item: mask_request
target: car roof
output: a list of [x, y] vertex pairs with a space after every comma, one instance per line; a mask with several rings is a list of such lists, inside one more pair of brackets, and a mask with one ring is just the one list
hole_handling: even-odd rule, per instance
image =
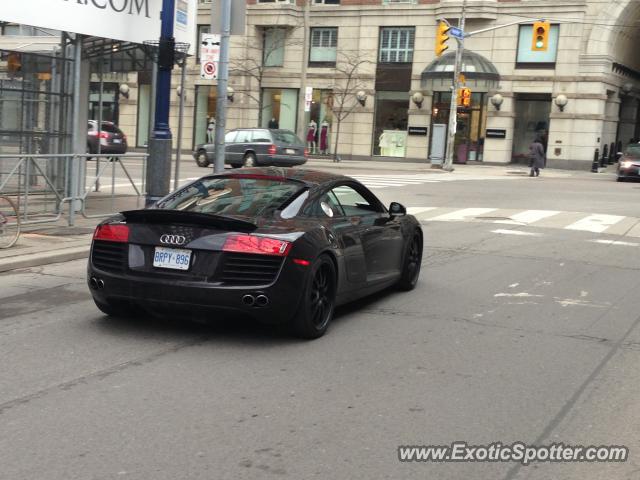
[[331, 183], [338, 181], [355, 181], [351, 178], [346, 176], [333, 173], [301, 168], [279, 167], [256, 167], [252, 168], [244, 168], [240, 170], [226, 172], [214, 175], [215, 176], [255, 175], [270, 177], [279, 177], [288, 180], [301, 182], [309, 186], [316, 186], [324, 184]]

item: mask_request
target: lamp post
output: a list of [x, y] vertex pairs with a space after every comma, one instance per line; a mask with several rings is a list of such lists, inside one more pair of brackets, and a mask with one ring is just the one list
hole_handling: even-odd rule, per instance
[[157, 87], [155, 99], [155, 112], [154, 127], [149, 144], [149, 163], [146, 176], [147, 190], [145, 202], [146, 206], [150, 206], [169, 192], [170, 186], [172, 136], [169, 125], [170, 96], [171, 84], [171, 74], [174, 64], [175, 47], [174, 28], [174, 15], [175, 5], [174, 0], [162, 0], [161, 25], [161, 32], [159, 44], [158, 58]]

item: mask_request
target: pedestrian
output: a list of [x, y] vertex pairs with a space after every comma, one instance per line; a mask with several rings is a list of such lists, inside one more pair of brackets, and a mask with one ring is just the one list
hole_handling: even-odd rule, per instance
[[272, 117], [268, 124], [268, 128], [271, 129], [279, 129], [279, 124], [275, 117]]
[[545, 167], [546, 160], [546, 156], [542, 142], [541, 137], [536, 137], [534, 141], [530, 144], [529, 149], [529, 167], [531, 168], [529, 177], [539, 176], [540, 170]]

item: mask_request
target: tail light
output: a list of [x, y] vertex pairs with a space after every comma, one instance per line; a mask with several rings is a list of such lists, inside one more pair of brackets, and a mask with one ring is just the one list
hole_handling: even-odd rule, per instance
[[274, 146], [273, 144], [269, 146], [267, 152], [270, 155], [275, 155], [277, 150], [275, 144]]
[[101, 131], [98, 135], [98, 137], [102, 139], [106, 139], [109, 138], [109, 133], [107, 132]]
[[309, 151], [306, 147], [304, 150], [304, 157], [308, 157], [309, 153]]
[[253, 235], [239, 234], [231, 234], [226, 240], [223, 246], [223, 252], [231, 252], [257, 254], [279, 256], [283, 257], [287, 256], [291, 247], [291, 243], [286, 241]]
[[102, 240], [107, 241], [124, 243], [128, 242], [129, 232], [130, 230], [128, 226], [119, 224], [114, 225], [108, 224], [103, 225], [99, 225], [96, 229], [94, 233], [93, 240]]

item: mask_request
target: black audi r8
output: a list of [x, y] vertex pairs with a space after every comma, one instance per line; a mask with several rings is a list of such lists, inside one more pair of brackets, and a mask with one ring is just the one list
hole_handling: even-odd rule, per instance
[[349, 177], [310, 170], [268, 167], [245, 169], [206, 176], [183, 187], [160, 200], [153, 208], [123, 212], [102, 222], [95, 230], [88, 267], [88, 285], [98, 309], [109, 315], [128, 315], [141, 308], [149, 312], [173, 312], [187, 316], [199, 311], [208, 314], [242, 313], [268, 323], [288, 323], [297, 336], [313, 339], [324, 334], [337, 306], [394, 285], [404, 290], [414, 289], [419, 276], [423, 245], [423, 233], [418, 221], [399, 203], [393, 202], [388, 209], [362, 184]]

